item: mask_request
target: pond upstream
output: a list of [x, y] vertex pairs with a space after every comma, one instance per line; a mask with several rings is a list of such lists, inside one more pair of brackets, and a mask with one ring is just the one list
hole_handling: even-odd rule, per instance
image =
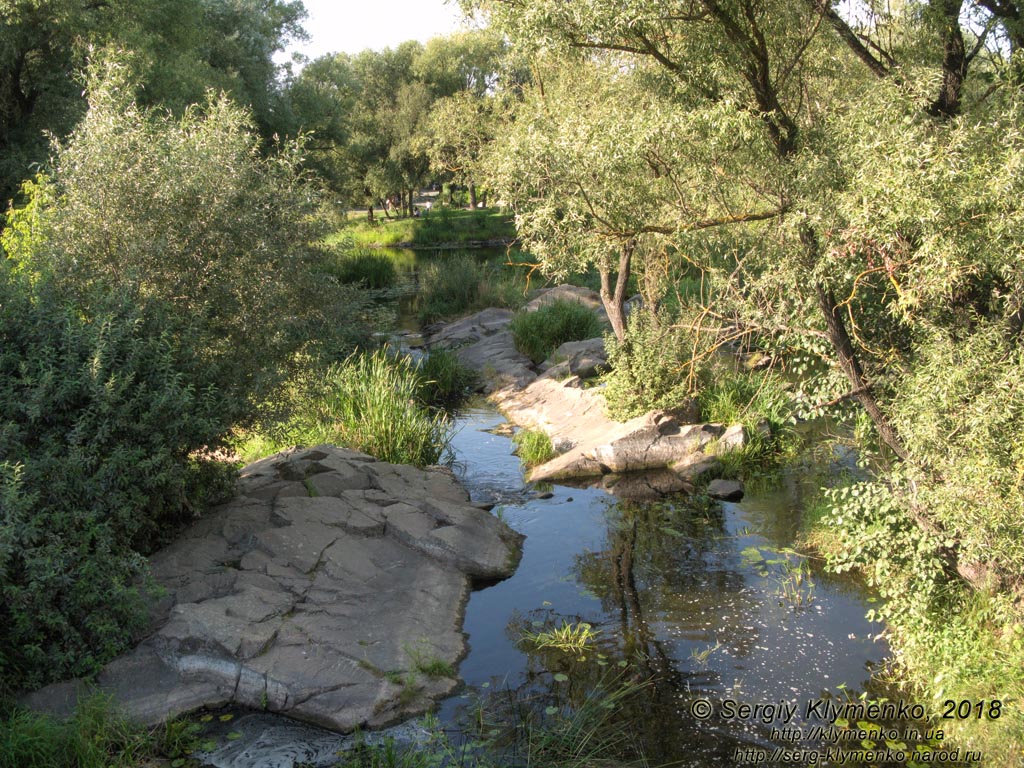
[[[479, 400], [460, 412], [454, 443], [456, 470], [475, 501], [495, 503], [494, 512], [526, 537], [522, 560], [512, 578], [472, 593], [466, 609], [464, 629], [471, 647], [458, 671], [467, 688], [438, 708], [441, 725], [455, 731], [483, 697], [530, 698], [543, 709], [569, 711], [597, 687], [613, 688], [628, 679], [647, 681], [626, 707], [640, 707], [641, 717], [633, 719], [633, 734], [652, 765], [711, 766], [766, 762], [789, 765], [840, 765], [837, 748], [885, 747], [885, 737], [840, 744], [831, 708], [863, 693], [874, 698], [871, 676], [889, 654], [879, 626], [864, 618], [874, 599], [858, 583], [830, 576], [793, 551], [806, 496], [818, 488], [822, 467], [790, 471], [748, 487], [747, 496], [738, 504], [684, 496], [657, 502], [634, 502], [615, 498], [599, 488], [526, 485], [502, 418], [490, 403]], [[230, 741], [204, 755], [216, 768], [291, 768], [295, 765], [331, 766], [349, 740], [270, 715], [239, 712], [223, 727], [213, 722], [212, 738], [230, 733]], [[523, 635], [589, 623], [591, 641], [585, 650], [570, 652], [531, 645]], [[422, 724], [414, 723], [387, 731], [384, 736], [412, 743], [428, 738]], [[895, 745], [906, 741], [906, 729], [925, 726], [878, 717], [899, 730]], [[840, 725], [873, 724], [871, 717], [839, 718]], [[824, 457], [825, 471], [840, 471], [842, 458]], [[878, 760], [870, 763], [904, 765], [904, 761]], [[398, 327], [413, 330], [407, 317]]]

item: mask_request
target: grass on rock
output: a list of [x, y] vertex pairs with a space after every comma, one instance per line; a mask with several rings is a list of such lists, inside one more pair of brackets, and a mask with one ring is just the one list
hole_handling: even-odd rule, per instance
[[532, 312], [521, 311], [512, 319], [511, 328], [516, 349], [528, 357], [536, 364], [543, 362], [563, 343], [588, 339], [600, 336], [606, 328], [592, 311], [579, 302], [559, 299]]

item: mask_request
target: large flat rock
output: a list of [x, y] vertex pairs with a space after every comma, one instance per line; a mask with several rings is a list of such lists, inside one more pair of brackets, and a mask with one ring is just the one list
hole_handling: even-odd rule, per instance
[[[241, 473], [238, 498], [214, 510], [150, 560], [152, 573], [165, 594], [152, 605], [152, 633], [132, 652], [110, 663], [97, 678], [98, 687], [112, 694], [134, 720], [149, 725], [201, 707], [234, 703], [280, 713], [337, 730], [381, 726], [423, 711], [457, 685], [454, 670], [466, 649], [460, 621], [474, 579], [489, 581], [511, 575], [517, 565], [522, 537], [492, 515], [469, 504], [468, 496], [449, 471], [439, 467], [424, 470], [378, 462], [367, 455], [330, 446], [281, 453], [250, 465]], [[26, 705], [63, 714], [71, 710], [83, 688], [79, 680], [47, 687], [26, 697]]]

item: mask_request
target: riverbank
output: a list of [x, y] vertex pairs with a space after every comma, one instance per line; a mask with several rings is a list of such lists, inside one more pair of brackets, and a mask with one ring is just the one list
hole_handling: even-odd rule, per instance
[[[457, 686], [455, 667], [466, 651], [460, 620], [472, 585], [505, 578], [515, 571], [522, 538], [494, 516], [470, 504], [468, 496], [449, 471], [385, 463], [356, 451], [324, 445], [276, 454], [248, 466], [241, 472], [236, 499], [210, 512], [149, 561], [159, 598], [150, 604], [151, 622], [144, 641], [129, 653], [110, 662], [94, 681], [133, 722], [151, 726], [197, 709], [235, 704], [277, 713], [340, 731], [383, 726], [423, 712]], [[81, 680], [50, 685], [23, 698], [25, 706], [59, 715], [71, 714], [86, 687]]]
[[[430, 348], [447, 350], [480, 376], [480, 387], [515, 426], [545, 432], [556, 454], [529, 471], [529, 479], [534, 482], [587, 478], [618, 494], [652, 497], [693, 489], [696, 478], [706, 480], [722, 473], [721, 454], [741, 450], [749, 441], [749, 430], [741, 424], [701, 423], [699, 406], [693, 400], [673, 411], [653, 410], [623, 422], [610, 418], [602, 389], [592, 386], [609, 367], [602, 337], [563, 342], [539, 365], [519, 350], [513, 329], [516, 316], [511, 311], [491, 308], [434, 329], [427, 342]], [[537, 314], [562, 302], [578, 304], [606, 323], [600, 297], [594, 291], [567, 284], [538, 291], [520, 312]], [[711, 493], [737, 498], [742, 496], [742, 485], [731, 481], [727, 487], [711, 486]]]
[[512, 214], [499, 208], [473, 209], [450, 208], [446, 206], [418, 207], [419, 215], [412, 217], [388, 218], [378, 213], [371, 224], [364, 216], [353, 219], [326, 239], [328, 245], [343, 244], [355, 247], [379, 247], [445, 249], [507, 246], [516, 242], [517, 238]]

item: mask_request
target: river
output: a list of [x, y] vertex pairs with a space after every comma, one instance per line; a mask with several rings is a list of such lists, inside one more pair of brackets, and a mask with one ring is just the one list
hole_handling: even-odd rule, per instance
[[[829, 725], [828, 707], [859, 696], [878, 697], [871, 678], [889, 656], [880, 626], [864, 619], [875, 598], [854, 580], [829, 576], [818, 563], [795, 552], [805, 501], [820, 485], [822, 472], [840, 472], [849, 458], [820, 452], [816, 461], [748, 482], [748, 493], [738, 504], [684, 496], [653, 502], [620, 501], [599, 488], [527, 487], [510, 438], [497, 429], [505, 421], [489, 402], [478, 400], [459, 411], [454, 446], [457, 472], [475, 500], [495, 503], [494, 512], [526, 537], [521, 564], [512, 578], [473, 592], [467, 605], [464, 626], [470, 650], [458, 669], [466, 688], [438, 708], [440, 724], [457, 735], [465, 731], [466, 712], [480, 714], [479, 703], [530, 699], [550, 712], [570, 710], [598, 686], [611, 689], [627, 680], [643, 686], [623, 708], [639, 707], [631, 732], [653, 765], [739, 765], [779, 748], [807, 750], [774, 756], [788, 765], [830, 764], [812, 757], [835, 745], [834, 731], [813, 729]], [[239, 712], [210, 736], [216, 739], [230, 729], [233, 738], [205, 755], [217, 768], [292, 768], [296, 765], [330, 765], [345, 739], [268, 715]], [[533, 648], [522, 636], [583, 622], [591, 626], [592, 642], [580, 652]], [[412, 722], [388, 736], [407, 742], [428, 738], [422, 724]], [[405, 312], [397, 327], [412, 330]]]

